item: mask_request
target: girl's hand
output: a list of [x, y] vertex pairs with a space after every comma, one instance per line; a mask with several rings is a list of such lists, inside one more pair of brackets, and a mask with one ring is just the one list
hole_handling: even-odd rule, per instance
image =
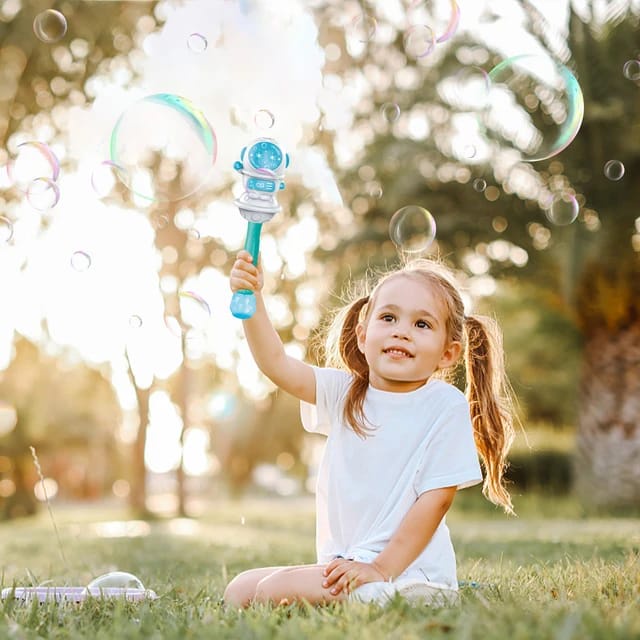
[[373, 564], [338, 558], [327, 564], [323, 572], [325, 579], [322, 587], [329, 588], [332, 595], [337, 595], [343, 590], [347, 593], [351, 592], [356, 588], [366, 583], [373, 582], [386, 581], [386, 579]]
[[252, 263], [253, 259], [250, 253], [245, 250], [241, 250], [237, 255], [236, 259], [230, 273], [230, 287], [233, 292], [240, 290], [260, 291], [263, 286], [263, 273], [259, 264], [257, 267]]

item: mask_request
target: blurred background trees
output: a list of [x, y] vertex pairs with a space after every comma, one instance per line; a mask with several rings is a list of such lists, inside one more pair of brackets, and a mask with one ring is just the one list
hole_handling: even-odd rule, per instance
[[[526, 424], [542, 423], [577, 432], [576, 486], [585, 501], [600, 505], [639, 504], [640, 475], [634, 462], [640, 452], [640, 367], [638, 174], [639, 150], [638, 81], [625, 77], [621, 68], [640, 51], [637, 5], [622, 3], [574, 3], [566, 24], [549, 23], [535, 2], [511, 2], [515, 28], [531, 35], [554, 61], [568, 65], [578, 78], [585, 98], [585, 118], [579, 135], [561, 154], [534, 164], [507, 162], [498, 151], [482, 158], [461, 157], [451, 142], [458, 116], [471, 112], [447, 88], [446, 81], [470, 66], [491, 69], [506, 56], [503, 44], [466, 27], [424, 59], [406, 56], [402, 29], [413, 3], [382, 4], [323, 0], [311, 3], [325, 56], [321, 119], [304, 129], [304, 142], [325, 154], [340, 186], [344, 207], [326, 206], [300, 175], [291, 178], [280, 200], [286, 212], [264, 229], [263, 255], [267, 272], [266, 290], [276, 324], [287, 346], [302, 357], [317, 326], [334, 305], [349, 279], [399, 260], [388, 231], [390, 214], [410, 203], [428, 208], [437, 222], [436, 250], [457, 268], [476, 310], [497, 315], [504, 329], [507, 363]], [[169, 486], [175, 512], [187, 515], [189, 491], [201, 486], [185, 464], [190, 440], [203, 455], [201, 473], [223, 479], [222, 488], [238, 494], [263, 478], [265, 487], [287, 494], [311, 488], [318, 442], [301, 431], [296, 404], [249, 371], [238, 325], [231, 330], [214, 309], [203, 332], [187, 307], [198, 299], [179, 294], [219, 282], [229, 269], [238, 246], [237, 240], [198, 232], [197, 220], [233, 215], [219, 203], [232, 201], [235, 177], [222, 173], [213, 187], [176, 202], [142, 207], [122, 185], [107, 198], [107, 204], [141, 212], [150, 229], [152, 261], [164, 320], [180, 353], [178, 363], [170, 374], [145, 373], [135, 362], [152, 356], [159, 344], [124, 342], [118, 359], [83, 363], [72, 348], [59, 348], [47, 330], [33, 343], [15, 333], [10, 362], [0, 376], [0, 398], [9, 427], [0, 433], [0, 482], [3, 518], [32, 512], [35, 474], [28, 447], [35, 445], [47, 473], [59, 483], [59, 497], [88, 497], [100, 494], [127, 497], [136, 513], [149, 512], [148, 482], [158, 480], [145, 459], [155, 402], [175, 413], [179, 431]], [[2, 162], [8, 161], [12, 136], [29, 134], [45, 124], [57, 132], [50, 137], [63, 145], [74, 125], [72, 107], [89, 107], [96, 98], [96, 78], [120, 77], [123, 90], [137, 86], [145, 36], [162, 27], [169, 7], [188, 6], [188, 2], [56, 2], [71, 27], [69, 37], [47, 47], [33, 37], [32, 22], [51, 2], [4, 2], [0, 25], [0, 130]], [[557, 227], [544, 213], [539, 191], [560, 190], [575, 197], [581, 211], [573, 224]], [[486, 2], [477, 17], [485, 26], [502, 24], [506, 16]], [[6, 217], [15, 219], [20, 192], [6, 187], [1, 200]], [[355, 38], [349, 30], [363, 15], [370, 19], [377, 37]], [[611, 159], [622, 163], [626, 174], [618, 181], [604, 175], [604, 165]], [[12, 253], [12, 267], [23, 271], [33, 257], [28, 250]], [[296, 244], [304, 254], [304, 266], [295, 270], [286, 249]], [[54, 223], [56, 208], [38, 219], [42, 234]], [[348, 114], [338, 121], [327, 105], [341, 100]], [[543, 479], [559, 461], [551, 458], [533, 472]], [[258, 1], [239, 7], [245, 17], [260, 9]], [[393, 121], [384, 115], [384, 105], [398, 106]], [[74, 171], [74, 158], [62, 158], [63, 170]], [[226, 136], [225, 124], [213, 123], [219, 138]], [[60, 465], [75, 455], [69, 474]], [[229, 112], [231, 125], [241, 116]], [[92, 456], [101, 451], [100, 465]]]

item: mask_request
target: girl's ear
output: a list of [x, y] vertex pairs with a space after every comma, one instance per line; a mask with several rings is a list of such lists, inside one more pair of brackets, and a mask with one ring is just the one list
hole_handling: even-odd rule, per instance
[[357, 345], [360, 352], [364, 353], [364, 347], [366, 335], [366, 331], [363, 325], [359, 322], [356, 326]]
[[448, 344], [442, 354], [438, 364], [438, 369], [443, 369], [454, 365], [457, 361], [462, 351], [462, 343], [455, 341]]

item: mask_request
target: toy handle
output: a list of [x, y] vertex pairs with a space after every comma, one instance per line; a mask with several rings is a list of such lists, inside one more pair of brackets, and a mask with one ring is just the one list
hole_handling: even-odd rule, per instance
[[[230, 305], [230, 309], [233, 316], [240, 319], [248, 319], [254, 315], [256, 308], [256, 299], [253, 292], [245, 289], [234, 292]], [[259, 252], [261, 227], [263, 223], [248, 222], [247, 233], [244, 247], [252, 256], [254, 265], [257, 263]]]

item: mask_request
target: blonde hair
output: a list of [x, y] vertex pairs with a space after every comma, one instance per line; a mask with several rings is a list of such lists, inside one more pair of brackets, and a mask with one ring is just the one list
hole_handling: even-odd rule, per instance
[[[513, 513], [511, 498], [506, 488], [504, 476], [507, 466], [507, 456], [514, 439], [514, 407], [512, 391], [505, 372], [501, 330], [491, 317], [478, 315], [466, 316], [462, 298], [450, 269], [440, 262], [421, 259], [411, 262], [378, 278], [377, 283], [371, 288], [364, 282], [364, 289], [350, 302], [337, 311], [331, 320], [324, 345], [325, 364], [348, 371], [353, 377], [344, 403], [343, 416], [346, 424], [358, 435], [365, 437], [373, 431], [364, 414], [364, 402], [369, 383], [369, 368], [364, 355], [358, 348], [356, 329], [358, 324], [366, 324], [380, 288], [391, 278], [409, 277], [429, 285], [442, 302], [445, 310], [446, 343], [459, 342], [464, 344], [464, 360], [466, 379], [466, 396], [469, 403], [475, 443], [486, 473], [482, 492], [492, 503], [502, 506], [506, 512]], [[439, 377], [451, 380], [452, 369], [438, 372]]]

